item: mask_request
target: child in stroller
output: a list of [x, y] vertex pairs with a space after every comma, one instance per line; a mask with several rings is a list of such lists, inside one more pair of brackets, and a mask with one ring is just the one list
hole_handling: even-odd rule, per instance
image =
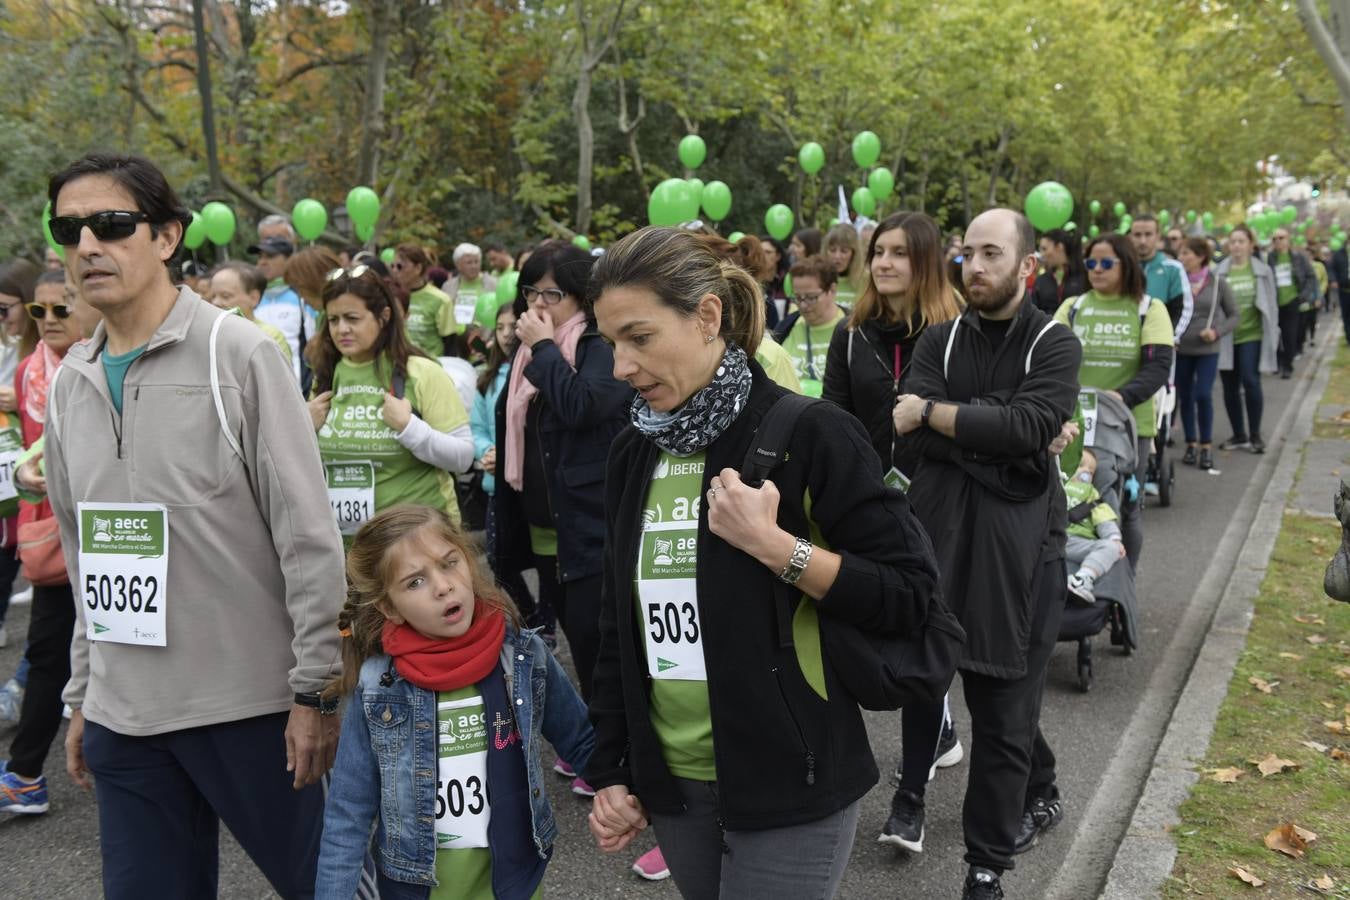
[[1096, 583], [1125, 555], [1118, 515], [1113, 507], [1103, 500], [1094, 483], [1098, 461], [1092, 450], [1084, 448], [1077, 469], [1064, 483], [1068, 509], [1068, 522], [1066, 555], [1070, 566], [1077, 565], [1077, 570], [1068, 576], [1068, 587], [1070, 598], [1088, 606], [1095, 604], [1096, 598], [1093, 592]]

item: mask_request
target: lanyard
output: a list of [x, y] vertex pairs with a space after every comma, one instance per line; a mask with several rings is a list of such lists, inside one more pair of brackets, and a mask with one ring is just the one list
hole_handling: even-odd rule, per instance
[[805, 324], [807, 357], [806, 362], [809, 379], [820, 380], [814, 368], [814, 356], [811, 337], [812, 327], [809, 322], [807, 322], [803, 316], [798, 319]]
[[893, 389], [898, 398], [898, 386], [902, 371], [901, 361], [902, 357], [899, 342], [893, 348], [894, 363], [893, 372]]

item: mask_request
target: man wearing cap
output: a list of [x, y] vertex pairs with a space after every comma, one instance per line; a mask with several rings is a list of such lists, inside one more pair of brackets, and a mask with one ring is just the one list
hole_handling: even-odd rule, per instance
[[286, 283], [283, 277], [287, 261], [294, 251], [294, 243], [280, 236], [268, 236], [248, 248], [248, 252], [258, 256], [257, 266], [268, 279], [268, 285], [254, 312], [256, 318], [274, 326], [284, 334], [291, 349], [292, 365], [297, 380], [306, 390], [309, 371], [303, 359], [303, 349], [308, 340], [315, 332], [315, 321], [297, 292]]
[[453, 303], [443, 305], [438, 325], [442, 336], [461, 334], [466, 325], [472, 322], [479, 298], [496, 290], [496, 278], [482, 273], [482, 251], [478, 246], [470, 243], [461, 243], [454, 248], [452, 258], [456, 273], [448, 282], [445, 288]]

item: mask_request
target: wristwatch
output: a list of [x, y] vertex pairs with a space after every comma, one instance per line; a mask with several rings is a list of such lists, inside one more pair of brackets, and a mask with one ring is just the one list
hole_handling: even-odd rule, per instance
[[813, 546], [808, 540], [798, 537], [795, 541], [794, 548], [786, 565], [778, 575], [779, 579], [786, 584], [794, 585], [805, 570], [811, 558]]
[[336, 696], [325, 697], [319, 692], [296, 692], [294, 696], [294, 703], [300, 706], [317, 709], [321, 715], [326, 716], [336, 715], [340, 706], [340, 699]]
[[931, 414], [937, 403], [935, 399], [928, 399], [925, 403], [921, 415], [921, 425], [925, 427], [929, 426], [929, 421]]

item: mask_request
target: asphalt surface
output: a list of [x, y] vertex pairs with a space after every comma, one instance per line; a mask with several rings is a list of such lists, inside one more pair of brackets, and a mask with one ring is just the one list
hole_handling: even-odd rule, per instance
[[[1147, 687], [1260, 459], [1246, 452], [1216, 454], [1217, 475], [1182, 466], [1177, 447], [1175, 500], [1169, 509], [1151, 503], [1145, 515], [1145, 543], [1139, 572], [1140, 648], [1128, 658], [1110, 646], [1105, 633], [1095, 641], [1095, 683], [1086, 695], [1078, 689], [1074, 644], [1060, 644], [1049, 669], [1041, 724], [1058, 758], [1059, 786], [1066, 805], [1065, 820], [1022, 857], [1002, 881], [1009, 897], [1041, 898], [1048, 892], [1078, 832], [1082, 815], [1103, 781], [1103, 773], [1135, 717], [1165, 713], [1140, 707]], [[48, 760], [51, 812], [30, 818], [0, 814], [0, 858], [4, 864], [0, 898], [93, 898], [102, 894], [95, 799], [75, 786], [64, 773], [63, 731]], [[885, 779], [865, 797], [856, 841], [840, 898], [959, 898], [965, 871], [960, 819], [969, 756], [960, 765], [941, 771], [928, 788], [925, 853], [912, 855], [875, 843], [894, 789]], [[634, 859], [653, 844], [648, 835], [617, 856], [603, 856], [596, 851], [584, 824], [589, 803], [568, 793], [566, 780], [556, 778], [552, 801], [561, 834], [545, 882], [546, 895], [560, 898], [679, 897], [672, 882], [644, 883], [628, 870]], [[238, 846], [226, 834], [221, 841], [220, 897], [257, 898], [275, 896]], [[1301, 379], [1309, 378], [1307, 358], [1300, 361], [1295, 381], [1265, 378], [1266, 438], [1273, 452], [1282, 436], [1271, 433]], [[893, 770], [899, 755], [899, 714], [868, 714], [872, 745], [883, 773]], [[18, 606], [8, 614], [9, 646], [0, 650], [0, 681], [9, 677], [19, 660], [29, 607]], [[1121, 803], [1119, 826], [1100, 827], [1088, 839], [1099, 843], [1107, 865], [1128, 821], [1137, 792]], [[952, 707], [968, 755], [969, 724], [958, 684], [953, 686]], [[1216, 382], [1216, 445], [1231, 433]], [[0, 756], [5, 758], [12, 728], [0, 725]], [[1170, 652], [1194, 656], [1199, 646], [1172, 647]], [[1171, 697], [1179, 693], [1190, 662], [1184, 664]], [[1330, 317], [1322, 317], [1323, 327], [1333, 327]], [[1105, 866], [1095, 884], [1105, 880]]]

